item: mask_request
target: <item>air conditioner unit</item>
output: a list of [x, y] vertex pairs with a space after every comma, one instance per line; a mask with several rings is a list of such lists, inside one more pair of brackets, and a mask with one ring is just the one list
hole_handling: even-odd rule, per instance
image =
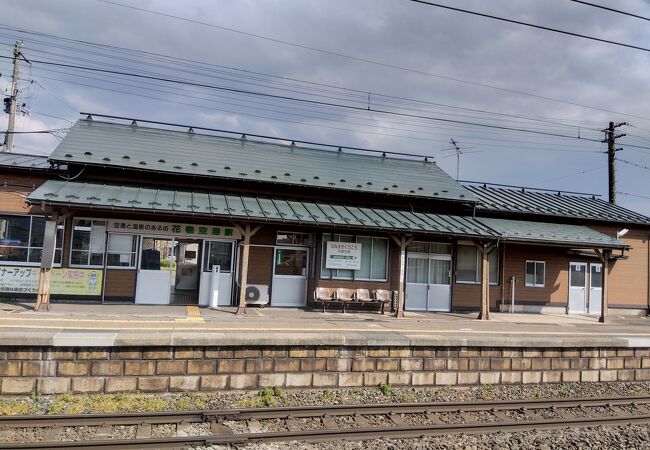
[[269, 302], [269, 285], [260, 285], [250, 284], [252, 285], [247, 285], [245, 293], [246, 305], [267, 305]]

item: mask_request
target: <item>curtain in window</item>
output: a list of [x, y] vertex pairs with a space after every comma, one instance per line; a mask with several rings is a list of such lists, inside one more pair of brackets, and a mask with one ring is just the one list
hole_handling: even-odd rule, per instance
[[425, 258], [408, 258], [407, 267], [407, 283], [421, 283], [425, 284], [428, 283], [428, 264], [429, 260]]
[[477, 277], [478, 270], [477, 251], [477, 247], [461, 245], [458, 248], [457, 256], [456, 279], [457, 281], [466, 282], [478, 282]]
[[429, 284], [450, 285], [450, 269], [451, 261], [447, 260], [429, 259]]
[[372, 263], [371, 278], [375, 280], [382, 280], [387, 279], [387, 274], [388, 240], [381, 238], [376, 238], [371, 240], [373, 245], [372, 254]]

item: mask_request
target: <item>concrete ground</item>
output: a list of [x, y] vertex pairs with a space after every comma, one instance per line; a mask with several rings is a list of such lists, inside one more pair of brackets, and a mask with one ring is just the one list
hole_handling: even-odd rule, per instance
[[267, 308], [248, 307], [246, 315], [235, 315], [235, 307], [212, 309], [186, 306], [111, 305], [54, 303], [49, 312], [34, 312], [31, 302], [0, 302], [0, 341], [5, 345], [99, 346], [104, 345], [287, 345], [295, 344], [324, 345], [392, 345], [535, 346], [567, 347], [572, 346], [612, 346], [650, 347], [650, 318], [611, 314], [608, 323], [600, 324], [595, 316], [553, 314], [491, 313], [489, 321], [478, 321], [475, 313], [434, 313], [406, 312], [406, 318], [396, 319], [389, 313], [359, 312], [322, 311], [271, 307]]

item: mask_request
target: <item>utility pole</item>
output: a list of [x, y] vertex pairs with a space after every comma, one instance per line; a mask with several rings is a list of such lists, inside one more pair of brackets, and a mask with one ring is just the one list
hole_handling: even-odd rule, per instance
[[14, 131], [19, 83], [19, 66], [21, 56], [22, 42], [16, 41], [14, 49], [13, 67], [11, 93], [10, 97], [4, 99], [5, 105], [5, 110], [9, 115], [8, 125], [4, 143], [3, 152], [11, 152], [13, 149]]
[[461, 153], [460, 148], [457, 143], [452, 137], [450, 140], [451, 143], [454, 147], [456, 152], [457, 162], [456, 180], [460, 179], [459, 178], [459, 173], [460, 157]]
[[615, 132], [616, 128], [627, 125], [629, 124], [626, 122], [616, 124], [613, 122], [609, 122], [609, 127], [601, 131], [605, 132], [606, 138], [601, 142], [606, 142], [608, 145], [607, 156], [608, 154], [608, 180], [609, 202], [615, 205], [616, 201], [616, 160], [615, 155], [616, 151], [622, 150], [622, 148], [616, 148], [616, 139], [627, 135], [623, 133], [617, 135]]

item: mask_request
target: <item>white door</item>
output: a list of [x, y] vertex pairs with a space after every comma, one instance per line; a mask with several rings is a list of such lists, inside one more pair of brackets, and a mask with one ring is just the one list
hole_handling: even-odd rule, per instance
[[428, 297], [428, 311], [450, 312], [451, 308], [450, 286], [451, 276], [451, 259], [429, 258], [429, 274]]
[[585, 313], [586, 311], [587, 270], [587, 263], [580, 263], [570, 262], [569, 284], [570, 282], [569, 291], [568, 313]]
[[427, 254], [410, 254], [407, 259], [407, 273], [406, 286], [405, 309], [413, 311], [440, 311], [449, 312], [451, 307], [450, 286], [451, 258], [442, 255], [434, 256]]
[[[234, 241], [222, 240], [206, 240], [204, 243], [202, 263], [203, 267], [201, 272], [199, 300], [199, 305], [206, 306], [210, 304], [210, 290], [212, 286], [218, 286], [217, 306], [230, 306], [232, 303], [232, 292], [233, 278], [232, 271], [235, 266], [234, 261]], [[213, 264], [219, 266], [219, 270], [215, 276], [219, 277], [218, 283], [212, 284], [213, 271], [212, 273]]]
[[406, 279], [405, 302], [405, 310], [418, 311], [426, 311], [428, 306], [428, 291], [429, 261], [428, 255], [424, 254], [409, 254], [407, 258]]
[[308, 248], [284, 247], [276, 247], [274, 253], [274, 268], [271, 292], [271, 306], [300, 307], [306, 306], [307, 296], [308, 252]]
[[591, 263], [590, 266], [589, 286], [590, 284], [589, 297], [589, 314], [600, 314], [602, 306], [602, 279], [603, 275], [602, 270], [602, 264], [598, 263]]
[[135, 304], [170, 304], [171, 285], [174, 279], [176, 261], [174, 257], [174, 240], [162, 238], [142, 237], [141, 242], [136, 288]]

